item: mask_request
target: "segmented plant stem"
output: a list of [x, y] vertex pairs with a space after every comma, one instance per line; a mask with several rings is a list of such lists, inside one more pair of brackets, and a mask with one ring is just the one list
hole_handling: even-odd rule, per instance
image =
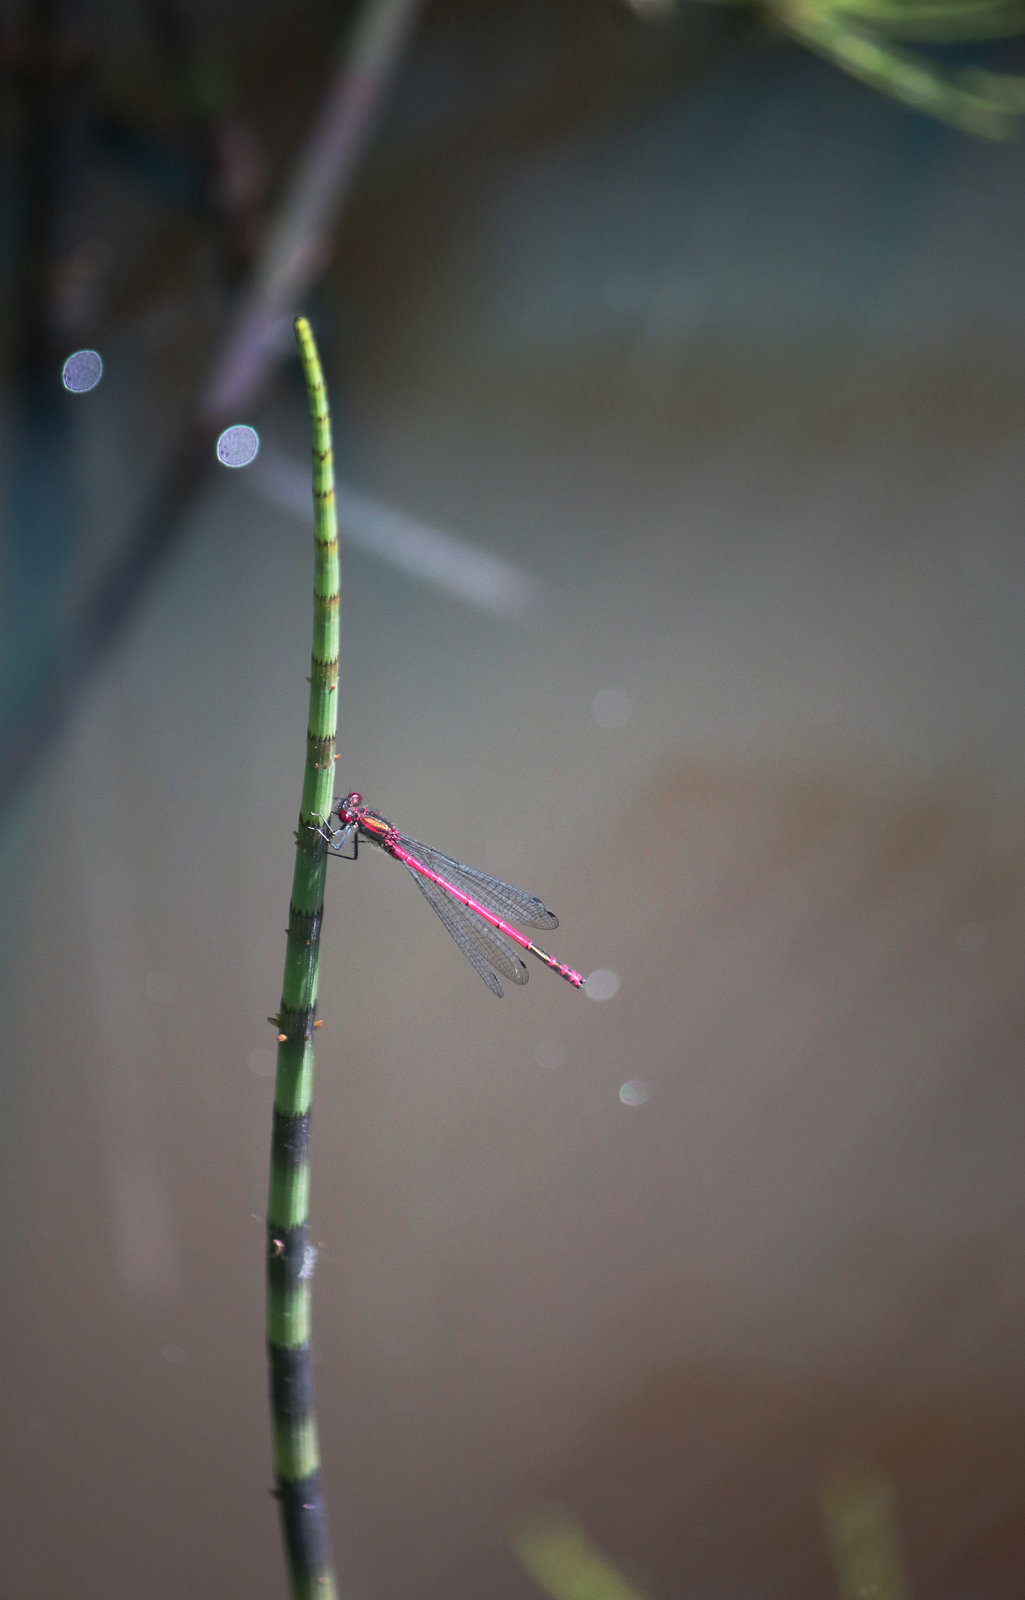
[[309, 401], [312, 426], [315, 517], [314, 624], [306, 757], [287, 938], [281, 1009], [276, 1019], [278, 1039], [268, 1211], [267, 1264], [267, 1335], [269, 1355], [274, 1467], [293, 1600], [335, 1600], [336, 1594], [328, 1523], [323, 1500], [311, 1361], [311, 1287], [313, 1252], [308, 1239], [309, 1165], [309, 1122], [313, 1088], [314, 1038], [320, 937], [326, 868], [325, 845], [317, 830], [330, 815], [333, 797], [339, 646], [339, 567], [329, 411], [317, 349], [309, 323], [300, 316], [295, 324]]

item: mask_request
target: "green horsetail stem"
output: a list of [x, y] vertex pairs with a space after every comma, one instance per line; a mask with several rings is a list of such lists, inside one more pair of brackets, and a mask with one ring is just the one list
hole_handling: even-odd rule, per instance
[[326, 864], [325, 843], [319, 832], [332, 810], [337, 719], [339, 638], [339, 569], [330, 419], [318, 352], [309, 323], [300, 316], [295, 325], [311, 413], [315, 518], [314, 622], [306, 755], [287, 939], [281, 1007], [274, 1021], [278, 1034], [268, 1210], [267, 1259], [267, 1319], [274, 1470], [293, 1600], [335, 1600], [337, 1593], [321, 1480], [311, 1360], [311, 1284], [313, 1252], [308, 1240], [309, 1164], [309, 1121], [313, 1086], [315, 1014]]

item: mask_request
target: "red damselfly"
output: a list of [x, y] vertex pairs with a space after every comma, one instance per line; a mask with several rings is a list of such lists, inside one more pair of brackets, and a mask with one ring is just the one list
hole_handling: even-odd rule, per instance
[[[527, 983], [528, 969], [508, 941], [535, 956], [575, 987], [583, 988], [585, 978], [539, 947], [504, 919], [508, 918], [532, 929], [555, 929], [559, 920], [535, 897], [507, 883], [457, 861], [395, 829], [388, 820], [370, 810], [355, 791], [336, 803], [322, 835], [332, 850], [339, 853], [351, 839], [353, 860], [357, 856], [359, 841], [375, 845], [402, 862], [467, 959], [496, 996], [504, 994], [500, 976], [520, 985]], [[338, 828], [330, 827], [337, 816]]]

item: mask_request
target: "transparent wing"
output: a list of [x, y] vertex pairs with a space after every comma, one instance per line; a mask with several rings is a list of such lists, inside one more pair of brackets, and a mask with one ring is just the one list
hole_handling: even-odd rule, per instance
[[450, 881], [495, 914], [522, 926], [539, 929], [555, 929], [558, 925], [558, 918], [546, 908], [540, 899], [503, 881], [451, 858], [439, 851], [407, 836], [400, 835], [400, 844], [431, 870]]
[[527, 968], [500, 933], [449, 896], [442, 889], [407, 866], [418, 887], [464, 954], [487, 985], [498, 998], [504, 993], [498, 973], [517, 984], [525, 984], [528, 980]]

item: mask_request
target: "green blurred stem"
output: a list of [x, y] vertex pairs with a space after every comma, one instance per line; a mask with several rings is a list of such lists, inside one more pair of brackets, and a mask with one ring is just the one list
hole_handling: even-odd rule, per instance
[[320, 939], [326, 868], [325, 843], [317, 830], [330, 816], [333, 798], [338, 689], [339, 625], [339, 571], [330, 418], [318, 353], [309, 323], [301, 317], [294, 323], [308, 392], [312, 426], [315, 517], [314, 622], [306, 755], [287, 939], [281, 1007], [273, 1021], [279, 1031], [274, 1103], [267, 1232], [267, 1336], [269, 1357], [274, 1467], [293, 1600], [334, 1600], [337, 1594], [328, 1524], [323, 1501], [311, 1362], [311, 1287], [313, 1252], [308, 1240], [309, 1166], [309, 1123], [313, 1089], [314, 1039]]
[[1025, 31], [1025, 8], [1020, 0], [820, 0], [822, 9], [880, 32], [885, 32], [902, 39], [952, 43], [962, 40], [977, 41], [1013, 36]]
[[995, 139], [1012, 138], [1017, 128], [1016, 118], [1025, 106], [1025, 79], [969, 68], [946, 71], [934, 62], [850, 24], [840, 9], [804, 0], [775, 0], [770, 13], [781, 26], [806, 45], [855, 77], [919, 110], [974, 134]]

